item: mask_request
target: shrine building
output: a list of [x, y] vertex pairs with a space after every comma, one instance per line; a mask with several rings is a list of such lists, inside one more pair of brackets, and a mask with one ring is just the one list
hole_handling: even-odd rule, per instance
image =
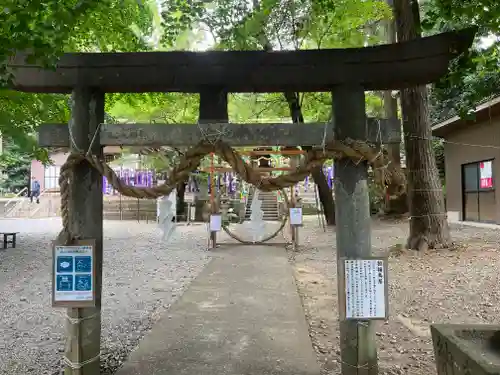
[[500, 224], [500, 198], [496, 190], [496, 177], [500, 175], [500, 96], [487, 100], [476, 107], [474, 120], [464, 120], [455, 116], [432, 126], [433, 135], [444, 139], [446, 207], [449, 221], [467, 221]]

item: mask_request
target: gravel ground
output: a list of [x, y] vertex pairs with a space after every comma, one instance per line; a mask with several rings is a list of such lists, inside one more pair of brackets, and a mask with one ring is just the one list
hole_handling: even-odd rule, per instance
[[[414, 252], [391, 252], [389, 264], [390, 292], [390, 317], [388, 321], [376, 323], [380, 371], [381, 374], [397, 374], [428, 375], [436, 373], [429, 327], [430, 323], [500, 323], [500, 274], [498, 270], [500, 266], [500, 230], [452, 225], [452, 238], [460, 245], [454, 250], [433, 251], [422, 255]], [[338, 329], [336, 263], [334, 230], [323, 231], [312, 221], [301, 230], [304, 247], [295, 253], [291, 253], [291, 258], [310, 329], [310, 334], [324, 374], [340, 374], [340, 355]], [[372, 245], [375, 252], [384, 253], [392, 246], [405, 243], [408, 229], [408, 221], [391, 223], [375, 221], [372, 228]]]
[[[455, 250], [443, 250], [422, 255], [409, 252], [392, 252], [389, 266], [390, 288], [390, 321], [376, 323], [381, 374], [400, 374], [423, 375], [436, 374], [428, 327], [431, 322], [470, 323], [500, 323], [499, 255], [500, 231], [470, 227], [452, 226], [453, 238], [462, 245]], [[167, 247], [160, 242], [160, 232], [154, 224], [107, 222], [105, 226], [105, 252], [102, 327], [102, 374], [112, 374], [160, 315], [182, 292], [210, 259], [206, 250], [207, 240], [204, 226], [179, 227], [172, 244]], [[60, 228], [60, 221], [55, 219], [36, 220], [1, 220], [2, 230], [21, 231], [18, 248], [0, 251], [0, 375], [57, 374], [64, 345], [64, 310], [51, 308], [50, 293], [51, 242]], [[319, 229], [316, 219], [310, 218], [299, 234], [303, 246], [299, 252], [290, 253], [312, 338], [324, 375], [340, 373], [340, 353], [338, 341], [335, 242], [335, 231]], [[371, 244], [376, 252], [387, 252], [392, 246], [405, 243], [408, 222], [393, 223], [374, 221]], [[225, 235], [221, 235], [221, 242], [232, 241]]]
[[[102, 373], [111, 374], [150, 328], [160, 313], [170, 305], [209, 261], [209, 253], [205, 252], [206, 240], [203, 226], [181, 226], [171, 244], [167, 247], [160, 240], [161, 233], [155, 224], [140, 224], [133, 222], [104, 222], [104, 275], [102, 325]], [[0, 220], [2, 230], [20, 231], [17, 249], [0, 250], [0, 359], [0, 375], [59, 374], [61, 356], [64, 346], [64, 309], [51, 308], [50, 278], [51, 256], [50, 242], [54, 239], [61, 227], [59, 219], [40, 219], [36, 220]]]

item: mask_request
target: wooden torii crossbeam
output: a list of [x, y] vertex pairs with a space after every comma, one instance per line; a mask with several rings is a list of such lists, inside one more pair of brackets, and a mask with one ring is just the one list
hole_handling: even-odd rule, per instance
[[[166, 145], [174, 147], [194, 145], [207, 138], [219, 139], [235, 147], [254, 146], [320, 146], [324, 141], [333, 139], [334, 127], [332, 123], [267, 123], [247, 124], [225, 123], [204, 123], [200, 124], [101, 124], [100, 129], [100, 141], [102, 146], [135, 146], [152, 147]], [[375, 144], [401, 143], [400, 122], [396, 120], [368, 118], [366, 122], [365, 135], [364, 139]], [[38, 142], [41, 147], [69, 147], [69, 132], [67, 124], [42, 124], [38, 131]]]
[[329, 92], [336, 85], [357, 83], [367, 90], [399, 89], [433, 82], [445, 74], [450, 60], [467, 49], [471, 45], [475, 30], [468, 29], [456, 32], [449, 32], [408, 42], [359, 48], [265, 52], [259, 51], [162, 52], [120, 53], [77, 53], [65, 54], [59, 61], [55, 70], [44, 70], [35, 65], [27, 64], [25, 54], [17, 54], [8, 64], [15, 72], [14, 88], [24, 91], [52, 93], [69, 93], [76, 87], [93, 87], [105, 92], [200, 92], [207, 88], [217, 87], [226, 92], [280, 92], [287, 91], [310, 92]]

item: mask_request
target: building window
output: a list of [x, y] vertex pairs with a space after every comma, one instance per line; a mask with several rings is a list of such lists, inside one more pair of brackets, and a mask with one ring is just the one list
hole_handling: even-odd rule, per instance
[[54, 165], [45, 167], [44, 176], [44, 189], [46, 190], [50, 189], [51, 190], [58, 190], [59, 188], [59, 182], [60, 170], [60, 166], [52, 166]]
[[463, 220], [467, 221], [488, 222], [496, 223], [496, 205], [495, 200], [493, 168], [493, 159], [484, 161], [467, 164], [462, 165], [463, 208]]

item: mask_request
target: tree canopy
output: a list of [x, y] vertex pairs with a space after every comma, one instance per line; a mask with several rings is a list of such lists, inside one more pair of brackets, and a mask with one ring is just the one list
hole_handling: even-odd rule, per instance
[[7, 65], [10, 57], [19, 51], [29, 52], [31, 61], [35, 61], [50, 67], [64, 51], [136, 51], [148, 49], [146, 41], [136, 35], [138, 29], [146, 36], [152, 28], [151, 15], [146, 6], [134, 0], [90, 0], [86, 1], [66, 0], [45, 0], [40, 1], [22, 0], [6, 0], [0, 10], [0, 131], [3, 136], [11, 139], [25, 151], [38, 159], [47, 160], [47, 153], [37, 147], [33, 133], [38, 125], [43, 121], [58, 122], [67, 122], [69, 113], [67, 96], [61, 95], [27, 94], [8, 90], [6, 87], [12, 77]]
[[[65, 51], [132, 51], [211, 48], [220, 49], [285, 49], [351, 47], [369, 45], [383, 42], [383, 21], [391, 17], [391, 10], [383, 0], [256, 0], [243, 2], [232, 0], [167, 0], [159, 6], [157, 0], [6, 0], [0, 10], [0, 79], [4, 88], [10, 78], [7, 64], [9, 57], [18, 51], [30, 51], [33, 59], [49, 66]], [[432, 87], [433, 119], [438, 119], [456, 112], [464, 113], [478, 100], [497, 92], [500, 82], [498, 33], [500, 25], [500, 5], [491, 0], [428, 0], [422, 3], [423, 25], [427, 34], [474, 25], [479, 27], [480, 36], [489, 38], [489, 45], [482, 46], [479, 39], [473, 52], [455, 64], [450, 75]], [[44, 151], [37, 148], [33, 135], [38, 124], [45, 121], [62, 122], [69, 120], [68, 96], [56, 95], [28, 94], [10, 91], [0, 88], [0, 132], [37, 158], [47, 160]], [[124, 117], [144, 121], [183, 122], [196, 120], [197, 96], [175, 94], [107, 95], [107, 110], [113, 117]], [[251, 118], [283, 118], [289, 116], [286, 100], [281, 94], [251, 95], [237, 95], [230, 97], [231, 120], [245, 121]], [[325, 94], [301, 94], [302, 109], [307, 120], [326, 121], [331, 117], [330, 98]], [[382, 112], [381, 100], [377, 95], [367, 94], [368, 110], [372, 116]]]
[[439, 121], [456, 114], [467, 116], [470, 109], [474, 108], [478, 102], [493, 95], [500, 95], [500, 3], [492, 0], [428, 0], [422, 4], [423, 21], [422, 25], [427, 33], [433, 33], [473, 26], [478, 28], [478, 33], [474, 46], [468, 55], [459, 60], [453, 65], [449, 75], [433, 86], [431, 93], [432, 115], [432, 121]]

